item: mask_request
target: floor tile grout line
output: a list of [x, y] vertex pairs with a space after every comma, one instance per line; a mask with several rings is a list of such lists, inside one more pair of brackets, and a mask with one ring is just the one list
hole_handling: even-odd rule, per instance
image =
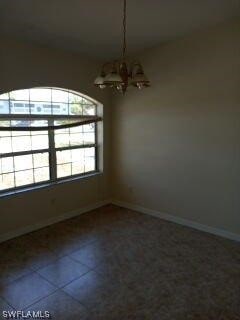
[[87, 313], [90, 313], [90, 311], [88, 307], [86, 306], [81, 302], [67, 292], [62, 289], [64, 288], [60, 288], [59, 290], [64, 293], [69, 297], [71, 298], [78, 303], [83, 307], [86, 309]]
[[38, 272], [37, 271], [42, 269], [54, 263], [58, 260], [67, 256], [67, 253], [66, 255], [57, 257], [57, 258], [50, 262], [45, 264], [45, 265], [38, 268], [32, 268], [30, 267], [32, 271]]
[[[70, 258], [76, 262], [78, 262], [84, 266], [85, 266], [91, 270], [94, 270], [95, 269], [105, 261], [103, 261], [104, 259], [99, 262], [96, 266], [90, 266], [81, 261], [80, 262], [77, 258], [71, 257]], [[112, 255], [113, 253], [109, 254], [108, 253], [108, 257]]]
[[[38, 271], [54, 263], [58, 260], [65, 257], [69, 257], [70, 258], [76, 262], [80, 263], [90, 269], [92, 269], [93, 268], [77, 260], [70, 256], [72, 254], [80, 250], [86, 246], [93, 244], [99, 240], [94, 240], [87, 243], [86, 243], [78, 248], [78, 249], [72, 251], [64, 254], [64, 255], [56, 257], [56, 260], [54, 257], [54, 260], [41, 267], [37, 268], [35, 268], [28, 266], [26, 268], [27, 273], [5, 284], [8, 285], [9, 285], [19, 280], [24, 277], [33, 273], [38, 273]], [[56, 252], [55, 252], [51, 250], [51, 252], [56, 255]], [[94, 267], [94, 268], [95, 269], [97, 266]], [[48, 249], [49, 250], [50, 252], [50, 249]]]
[[89, 269], [90, 272], [92, 269], [93, 268], [85, 264], [80, 261], [79, 261], [73, 257], [69, 255], [68, 257], [73, 261], [80, 264], [81, 265]]
[[[101, 274], [96, 272], [96, 269], [102, 264], [101, 261], [98, 265], [93, 268], [88, 267], [90, 266], [85, 265], [89, 270], [89, 271], [80, 276], [80, 277], [73, 280], [64, 286], [62, 287], [57, 287], [57, 289], [55, 291], [40, 299], [39, 301], [53, 294], [57, 291], [59, 290], [59, 291], [63, 292], [69, 296], [73, 299], [77, 301], [80, 305], [83, 305], [88, 311], [88, 308], [72, 296], [63, 290], [62, 289], [69, 285], [72, 282], [77, 280], [88, 273], [88, 272], [93, 271], [97, 273], [99, 277], [104, 277], [107, 275], [101, 275]], [[75, 252], [75, 249], [73, 252], [67, 253], [63, 256], [61, 256], [57, 257], [55, 261], [62, 258], [67, 257], [68, 257], [78, 263], [84, 265], [82, 262], [77, 260], [78, 259], [74, 260], [70, 255]], [[36, 273], [45, 280], [55, 287], [56, 287], [56, 285], [51, 283], [46, 278], [42, 277], [42, 275], [38, 273], [38, 270], [39, 270], [47, 266], [47, 265], [45, 266], [36, 270], [34, 269], [29, 269], [30, 274], [32, 273]], [[86, 243], [88, 244], [85, 244], [80, 248], [76, 250], [77, 251], [79, 251], [82, 247], [87, 246], [92, 244], [90, 243]], [[132, 222], [133, 221], [125, 219], [127, 220], [118, 220], [121, 221], [127, 221], [132, 224]], [[134, 225], [139, 225], [134, 222]], [[51, 262], [50, 264], [54, 263], [55, 262]], [[16, 281], [20, 278], [17, 279], [13, 281]], [[33, 304], [37, 303], [38, 302], [34, 302]], [[22, 277], [26, 276], [28, 275], [24, 275]], [[97, 225], [96, 228], [97, 230]], [[7, 303], [10, 305], [8, 302]]]
[[91, 270], [89, 270], [77, 278], [72, 280], [68, 283], [65, 285], [60, 287], [60, 289], [63, 289], [69, 285], [73, 282], [77, 280], [78, 280], [84, 276], [87, 276], [85, 275], [95, 270], [89, 269]]
[[[29, 270], [32, 271], [37, 272], [37, 271], [42, 269], [54, 263], [58, 260], [68, 256], [69, 258], [69, 255], [73, 253], [78, 251], [86, 245], [86, 246], [90, 244], [89, 242], [89, 244], [85, 244], [80, 247], [77, 249], [71, 252], [66, 253], [62, 254], [64, 255], [58, 256], [52, 261], [41, 267], [37, 268], [28, 267]], [[56, 255], [56, 252], [52, 251], [55, 255]], [[92, 241], [91, 243], [93, 243]]]
[[79, 277], [79, 278], [74, 280], [70, 282], [66, 285], [60, 288], [63, 289], [76, 280], [78, 280], [83, 276], [84, 276], [89, 273], [92, 272], [94, 272], [98, 277], [99, 275], [99, 277], [104, 279], [105, 277], [102, 275], [96, 272], [95, 270], [97, 267], [96, 268], [92, 268], [87, 272], [83, 275]]
[[8, 301], [9, 300], [5, 300], [7, 299], [1, 296], [0, 297], [7, 305], [8, 305], [16, 311], [15, 307], [12, 306]]
[[[16, 282], [17, 282], [23, 278], [28, 276], [34, 273], [36, 273], [35, 271], [30, 269], [29, 271], [30, 271], [29, 273], [22, 275], [21, 276], [17, 278], [12, 281], [6, 283], [5, 286], [7, 287], [15, 283]], [[0, 296], [1, 298], [1, 294]]]
[[78, 276], [72, 280], [68, 283], [63, 285], [64, 286], [59, 286], [55, 284], [48, 279], [44, 277], [45, 276], [39, 273], [38, 274], [39, 276], [43, 278], [43, 279], [47, 281], [52, 285], [58, 288], [59, 289], [63, 288], [72, 282], [76, 280], [77, 280], [91, 271], [93, 270], [89, 270], [85, 272], [81, 275], [79, 276]]
[[59, 257], [53, 260], [52, 262], [48, 263], [42, 267], [36, 268], [36, 269], [29, 266], [28, 266], [25, 268], [28, 272], [12, 280], [7, 281], [5, 284], [7, 286], [14, 283], [14, 282], [19, 280], [35, 272], [36, 273], [37, 271], [46, 267], [53, 263], [59, 259], [67, 256], [67, 253], [66, 255]]
[[45, 296], [40, 298], [24, 308], [22, 309], [25, 311], [32, 306], [37, 303], [46, 298], [47, 298], [52, 295], [56, 293], [59, 289], [57, 287], [55, 290]]
[[[28, 306], [25, 308], [22, 309], [24, 310], [33, 304], [34, 304], [39, 301], [46, 297], [47, 297], [57, 291], [58, 289], [55, 285], [54, 288], [55, 290], [43, 297], [37, 300], [33, 303], [32, 303]], [[14, 310], [18, 310], [10, 304], [6, 298], [3, 299], [10, 305], [10, 306], [14, 308]], [[37, 272], [33, 271], [35, 272], [30, 273], [32, 274], [36, 274], [40, 276]], [[41, 277], [43, 280], [47, 280], [45, 278]], [[48, 281], [47, 281], [50, 285], [51, 284], [52, 287], [53, 285]]]
[[16, 281], [17, 281], [22, 278], [29, 275], [34, 272], [32, 269], [27, 268], [28, 271], [30, 271], [18, 277], [11, 280], [6, 281], [8, 282], [3, 283], [4, 286], [8, 286], [15, 282]]
[[90, 245], [96, 242], [97, 242], [97, 240], [93, 240], [95, 241], [92, 241], [88, 243], [86, 243], [81, 246], [77, 249], [75, 251], [75, 249], [72, 251], [67, 253], [66, 255], [69, 255], [73, 253], [78, 251], [86, 246]]
[[83, 276], [84, 276], [88, 273], [93, 272], [97, 274], [98, 277], [99, 275], [99, 277], [104, 279], [105, 278], [101, 275], [97, 273], [96, 273], [97, 272], [93, 270], [95, 269], [92, 269], [90, 270], [80, 277], [79, 278], [72, 281], [68, 284], [60, 288], [61, 291], [65, 293], [80, 304], [80, 305], [84, 306], [84, 309], [85, 307], [90, 314], [91, 312], [88, 307], [73, 296], [71, 294], [64, 290], [64, 288], [65, 288], [69, 285], [76, 280], [78, 280]]
[[[65, 286], [59, 289], [68, 295], [76, 301], [82, 305], [87, 309], [90, 314], [91, 314], [91, 309], [87, 306], [81, 301], [80, 301], [68, 292], [63, 290], [65, 289], [64, 288], [68, 286], [68, 285]], [[97, 271], [92, 270], [86, 273], [88, 273], [94, 271], [94, 274], [95, 272], [97, 276], [105, 280], [104, 281], [104, 283], [106, 283], [106, 279], [104, 278], [109, 278], [106, 276], [101, 274], [96, 272]], [[130, 286], [123, 282], [121, 282], [121, 285], [125, 288], [130, 289], [128, 290], [132, 290], [132, 288]], [[81, 278], [80, 276], [79, 280]]]

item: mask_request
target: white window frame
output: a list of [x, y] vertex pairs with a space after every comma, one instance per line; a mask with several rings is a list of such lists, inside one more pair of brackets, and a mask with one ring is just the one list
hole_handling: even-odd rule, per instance
[[[7, 194], [12, 194], [25, 191], [37, 189], [42, 186], [50, 186], [55, 184], [59, 182], [66, 182], [80, 178], [87, 177], [100, 172], [99, 159], [99, 150], [100, 148], [102, 152], [102, 147], [99, 148], [99, 132], [102, 133], [102, 129], [98, 122], [95, 122], [95, 143], [81, 145], [61, 147], [55, 147], [55, 136], [54, 129], [46, 129], [48, 137], [48, 148], [33, 150], [13, 152], [11, 153], [0, 154], [0, 158], [9, 157], [19, 156], [24, 155], [31, 155], [41, 153], [48, 153], [49, 157], [49, 180], [44, 181], [6, 189], [0, 190], [0, 196]], [[57, 162], [56, 155], [58, 151], [72, 150], [77, 149], [81, 149], [84, 148], [94, 148], [95, 152], [95, 169], [93, 170], [78, 174], [73, 174], [68, 176], [57, 178]], [[48, 125], [53, 125], [55, 119], [66, 118], [70, 119], [75, 117], [70, 115], [45, 115], [47, 114], [40, 115], [18, 114], [20, 115], [12, 114], [0, 114], [0, 120], [13, 120], [21, 118], [25, 120], [32, 120], [39, 119], [48, 121]], [[102, 109], [100, 104], [90, 98], [83, 95], [78, 92], [70, 90], [60, 88], [52, 87], [38, 87], [35, 89], [55, 89], [63, 91], [67, 91], [87, 100], [92, 103], [95, 107], [95, 115], [93, 116], [88, 115], [87, 118], [96, 118], [96, 116], [102, 115]], [[9, 108], [11, 100], [9, 94]], [[32, 103], [29, 101], [29, 105]], [[51, 103], [57, 103], [52, 101]], [[79, 115], [78, 118], [82, 118]], [[15, 170], [12, 172], [16, 172]]]

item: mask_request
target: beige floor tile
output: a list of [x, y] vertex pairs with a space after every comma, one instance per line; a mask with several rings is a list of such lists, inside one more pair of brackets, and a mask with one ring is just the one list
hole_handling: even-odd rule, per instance
[[17, 310], [21, 310], [32, 304], [42, 298], [48, 295], [57, 289], [47, 281], [34, 272], [17, 280], [6, 286], [0, 288], [0, 295], [12, 306]]
[[38, 273], [50, 282], [59, 287], [65, 286], [67, 284], [75, 279], [76, 279], [88, 272], [90, 269], [84, 265], [68, 257], [64, 257], [62, 258], [57, 260], [53, 263], [44, 268], [38, 270]]
[[40, 311], [44, 312], [47, 311], [51, 314], [51, 319], [62, 320], [94, 320], [90, 319], [86, 307], [85, 309], [82, 305], [65, 293], [60, 290], [43, 299], [37, 303], [26, 309], [25, 311]]
[[[78, 314], [84, 319], [89, 319], [85, 306], [90, 313], [90, 320], [126, 320], [176, 320], [195, 319], [208, 320], [217, 319], [238, 320], [240, 312], [240, 244], [232, 241], [129, 210], [110, 205], [62, 222], [21, 237], [0, 244], [0, 249], [3, 253], [0, 258], [0, 295], [4, 299], [0, 302], [5, 308], [5, 303], [19, 309], [34, 305], [34, 308], [49, 308], [58, 319], [79, 319]], [[31, 271], [36, 269], [41, 275]]]

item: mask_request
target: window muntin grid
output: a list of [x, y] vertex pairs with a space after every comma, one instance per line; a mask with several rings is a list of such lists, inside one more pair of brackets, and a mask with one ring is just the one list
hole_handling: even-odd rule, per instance
[[[12, 190], [41, 183], [51, 182], [68, 177], [83, 175], [97, 170], [97, 142], [96, 140], [97, 124], [96, 123], [60, 130], [32, 131], [0, 131], [0, 192]], [[0, 123], [5, 125], [24, 126], [52, 125], [54, 121], [45, 119], [33, 120], [1, 120], [1, 115], [7, 114], [11, 115], [20, 114], [24, 114], [28, 115], [35, 114], [47, 116], [55, 114], [66, 115], [96, 115], [96, 104], [86, 98], [67, 90], [51, 88], [36, 88], [32, 89], [18, 90], [0, 95]], [[70, 155], [66, 162], [61, 162], [61, 157], [69, 151]], [[55, 122], [59, 123], [64, 121], [60, 120]]]
[[30, 89], [18, 90], [5, 93], [0, 95], [0, 114], [42, 114], [49, 115], [53, 114], [70, 115], [83, 115], [87, 116], [92, 115], [96, 115], [96, 104], [93, 102], [78, 94], [72, 92], [68, 90], [57, 89], [53, 88], [34, 88]]

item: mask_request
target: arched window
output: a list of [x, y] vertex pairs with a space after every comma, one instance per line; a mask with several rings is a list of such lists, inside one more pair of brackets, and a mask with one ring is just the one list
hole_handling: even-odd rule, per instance
[[0, 95], [0, 191], [8, 191], [57, 181], [71, 177], [86, 175], [97, 171], [97, 122], [101, 120], [98, 114], [98, 104], [94, 101], [73, 91], [56, 88], [41, 88], [43, 87], [13, 91]]

